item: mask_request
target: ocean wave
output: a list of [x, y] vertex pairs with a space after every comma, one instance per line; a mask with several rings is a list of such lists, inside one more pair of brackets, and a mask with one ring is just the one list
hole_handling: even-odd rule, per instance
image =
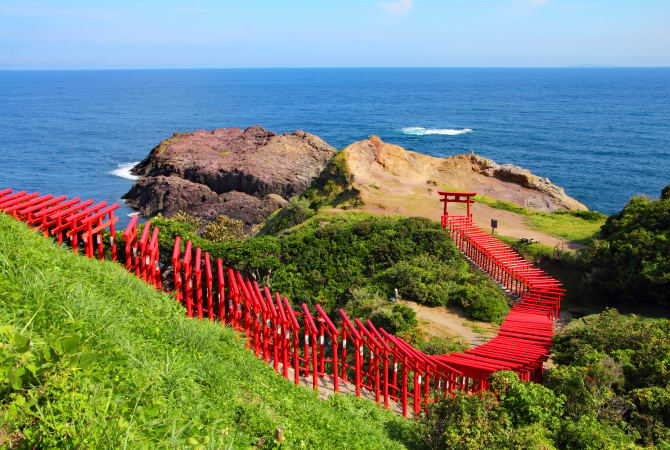
[[459, 129], [429, 129], [422, 127], [406, 127], [401, 130], [403, 134], [420, 136], [427, 135], [448, 135], [452, 136], [457, 135], [473, 132], [473, 130], [469, 128]]
[[118, 164], [117, 168], [109, 172], [110, 174], [126, 179], [133, 180], [137, 180], [138, 176], [133, 175], [131, 172], [132, 168], [140, 162], [131, 162], [127, 163]]
[[138, 215], [140, 213], [138, 212], [132, 212], [130, 213], [129, 214], [128, 212], [127, 217], [133, 217]]

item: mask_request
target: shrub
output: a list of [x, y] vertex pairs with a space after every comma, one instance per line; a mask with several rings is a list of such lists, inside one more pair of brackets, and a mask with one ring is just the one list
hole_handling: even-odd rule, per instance
[[327, 310], [334, 311], [350, 302], [353, 288], [364, 288], [369, 292], [381, 293], [385, 297], [398, 288], [403, 297], [434, 305], [445, 305], [445, 293], [457, 290], [464, 285], [473, 285], [474, 290], [481, 288], [488, 291], [486, 278], [473, 278], [465, 262], [445, 231], [437, 223], [421, 218], [400, 218], [349, 213], [318, 215], [302, 225], [280, 236], [282, 266], [272, 273], [273, 287], [291, 298], [300, 298], [309, 303], [320, 301]]
[[241, 220], [233, 220], [224, 215], [217, 217], [217, 220], [206, 225], [202, 234], [202, 237], [213, 242], [222, 242], [242, 239], [245, 237], [244, 224]]
[[670, 199], [665, 191], [660, 200], [650, 200], [643, 196], [633, 197], [622, 211], [609, 217], [601, 228], [600, 239], [592, 242], [586, 249], [580, 252], [580, 260], [584, 274], [582, 295], [596, 299], [601, 303], [610, 305], [625, 304], [632, 306], [645, 304], [649, 305], [666, 306], [670, 305], [670, 220]]
[[[183, 223], [189, 225], [191, 230], [195, 231], [202, 227], [202, 221], [198, 218], [187, 213], [183, 211], [179, 211], [178, 213], [171, 217], [172, 220]], [[162, 213], [158, 213], [157, 217], [162, 217]]]
[[588, 221], [595, 222], [605, 219], [605, 215], [597, 211], [581, 210], [558, 210], [551, 213], [558, 215], [566, 215], [580, 218]]
[[461, 288], [457, 295], [461, 304], [466, 310], [469, 316], [477, 320], [500, 323], [509, 311], [509, 306], [505, 298], [499, 291], [484, 284], [477, 286], [467, 285]]
[[415, 313], [412, 309], [405, 305], [391, 303], [376, 293], [372, 293], [364, 288], [357, 288], [352, 290], [353, 299], [346, 304], [345, 310], [350, 318], [359, 318], [364, 322], [368, 317], [375, 326], [383, 328], [386, 331], [393, 334], [415, 328], [418, 324]]
[[445, 306], [449, 304], [450, 294], [454, 292], [467, 276], [467, 263], [463, 261], [448, 265], [441, 262], [435, 255], [422, 254], [408, 260], [401, 260], [386, 270], [377, 275], [377, 279], [383, 280], [390, 286], [397, 286], [402, 297], [412, 299], [420, 303], [435, 306]]
[[[384, 303], [396, 287], [404, 298], [432, 305], [462, 305], [473, 318], [490, 321], [501, 320], [508, 308], [504, 296], [487, 277], [470, 272], [467, 264], [440, 225], [424, 218], [401, 218], [351, 213], [319, 214], [301, 225], [276, 236], [267, 235], [251, 237], [244, 241], [226, 239], [216, 242], [197, 236], [195, 225], [187, 220], [183, 222], [159, 217], [152, 219], [152, 224], [160, 228], [159, 241], [163, 263], [169, 266], [175, 236], [182, 236], [182, 252], [188, 240], [209, 253], [213, 260], [220, 257], [225, 265], [232, 266], [268, 284], [291, 300], [312, 305], [318, 301], [328, 313], [333, 313], [347, 304], [352, 298], [352, 289], [364, 288], [369, 292], [382, 293]], [[403, 320], [410, 313], [399, 307], [394, 310], [389, 305], [385, 312], [378, 314], [377, 320], [404, 329]]]
[[630, 422], [636, 430], [641, 435], [642, 441], [648, 443], [655, 442], [659, 443], [661, 442], [670, 443], [670, 387], [653, 386], [648, 388], [638, 389], [631, 392], [632, 401], [635, 408], [630, 417]]
[[454, 352], [461, 352], [468, 347], [459, 341], [455, 341], [448, 337], [443, 337], [433, 336], [427, 341], [422, 341], [415, 344], [416, 348], [421, 351], [427, 354], [436, 355], [446, 354]]
[[557, 434], [556, 442], [561, 448], [578, 449], [608, 449], [632, 447], [632, 440], [619, 428], [602, 423], [590, 416], [582, 416], [575, 420], [571, 419], [563, 420], [562, 425]]
[[469, 396], [465, 393], [457, 391], [453, 397], [441, 398], [437, 402], [427, 405], [425, 409], [420, 412], [414, 428], [414, 439], [418, 442], [423, 442], [427, 448], [436, 449], [476, 449], [503, 448], [509, 446], [510, 439], [513, 429], [508, 415], [502, 410], [492, 394], [484, 391], [481, 398], [477, 396]]
[[[670, 420], [670, 395], [668, 391], [668, 380], [670, 376], [670, 320], [664, 319], [653, 320], [621, 315], [615, 309], [609, 309], [600, 314], [574, 321], [560, 334], [554, 337], [554, 361], [562, 365], [547, 373], [547, 385], [558, 394], [567, 397], [564, 409], [566, 418], [573, 421], [585, 417], [628, 431], [645, 445], [659, 444], [668, 440]], [[565, 432], [569, 435], [577, 433], [572, 426], [565, 425]]]
[[561, 395], [557, 396], [553, 391], [539, 384], [521, 381], [516, 373], [509, 371], [499, 371], [490, 376], [491, 390], [496, 393], [501, 407], [507, 411], [515, 427], [521, 427], [538, 423], [552, 430], [557, 425], [557, 421], [561, 414], [564, 399]]
[[279, 210], [266, 220], [260, 234], [275, 234], [304, 222], [315, 215], [315, 211], [311, 208], [308, 200], [302, 197], [292, 197], [284, 207]]

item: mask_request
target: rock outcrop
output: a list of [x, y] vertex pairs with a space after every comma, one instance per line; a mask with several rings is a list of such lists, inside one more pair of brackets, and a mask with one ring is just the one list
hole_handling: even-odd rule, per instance
[[[512, 202], [522, 206], [548, 212], [560, 209], [587, 210], [586, 206], [566, 194], [563, 188], [551, 183], [549, 179], [535, 176], [528, 170], [509, 164], [500, 165], [489, 159], [473, 154], [462, 154], [444, 158], [438, 158], [406, 150], [399, 146], [382, 142], [378, 137], [373, 136], [368, 139], [351, 144], [343, 152], [350, 171], [363, 196], [363, 201], [367, 203], [378, 203], [383, 210], [389, 205], [383, 198], [396, 198], [396, 203], [404, 198], [408, 204], [415, 203], [427, 194], [434, 198], [433, 190], [447, 190], [472, 191], [501, 200]], [[365, 189], [371, 185], [374, 189]]]
[[266, 130], [258, 125], [243, 130], [238, 128], [217, 129], [212, 131], [199, 130], [192, 133], [176, 134], [160, 143], [132, 172], [141, 178], [124, 197], [129, 205], [138, 210], [145, 216], [151, 216], [161, 213], [168, 217], [182, 210], [208, 221], [222, 215], [241, 220], [249, 227], [260, 223], [275, 210], [284, 205], [289, 197], [300, 194], [306, 190], [336, 152], [335, 148], [327, 144], [317, 136], [301, 131], [279, 134]]

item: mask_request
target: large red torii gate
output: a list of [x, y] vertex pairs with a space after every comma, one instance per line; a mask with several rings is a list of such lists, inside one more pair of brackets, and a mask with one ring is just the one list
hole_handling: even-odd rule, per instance
[[443, 215], [448, 217], [447, 205], [449, 202], [458, 203], [466, 203], [467, 207], [467, 213], [466, 217], [472, 220], [470, 205], [476, 201], [472, 198], [478, 194], [471, 192], [456, 192], [438, 191], [438, 194], [442, 196], [440, 200], [443, 204]]

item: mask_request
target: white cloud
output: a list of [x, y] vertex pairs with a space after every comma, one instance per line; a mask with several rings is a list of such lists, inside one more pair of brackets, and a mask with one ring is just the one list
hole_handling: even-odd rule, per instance
[[396, 0], [392, 1], [379, 3], [379, 7], [387, 13], [394, 16], [403, 16], [409, 13], [413, 6], [413, 0]]

